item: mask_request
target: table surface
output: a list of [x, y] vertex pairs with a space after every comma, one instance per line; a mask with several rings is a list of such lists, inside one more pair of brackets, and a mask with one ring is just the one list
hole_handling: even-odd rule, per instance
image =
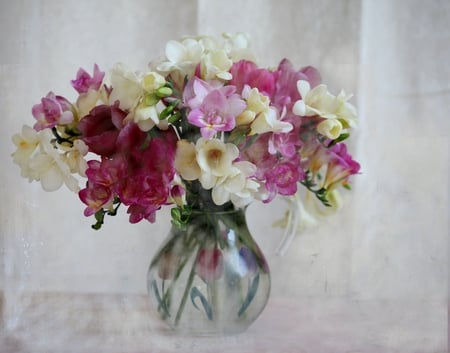
[[[3, 328], [0, 337], [0, 352], [75, 352], [141, 353], [146, 352], [280, 352], [288, 353], [319, 352], [347, 353], [366, 352], [382, 353], [402, 352], [439, 353], [447, 352], [447, 303], [437, 302], [427, 302], [428, 310], [423, 310], [424, 303], [417, 302], [377, 300], [365, 301], [342, 298], [311, 299], [299, 298], [295, 301], [279, 298], [271, 298], [264, 312], [246, 332], [238, 335], [219, 337], [185, 337], [174, 334], [156, 319], [145, 295], [114, 295], [63, 293], [35, 293], [24, 295], [10, 313], [3, 311]], [[423, 316], [424, 312], [437, 313], [442, 306], [442, 315]]]

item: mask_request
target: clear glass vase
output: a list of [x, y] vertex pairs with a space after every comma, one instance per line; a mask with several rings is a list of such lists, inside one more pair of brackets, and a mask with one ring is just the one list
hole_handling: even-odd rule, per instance
[[162, 319], [173, 329], [182, 333], [198, 335], [210, 335], [233, 334], [244, 331], [261, 313], [267, 302], [270, 290], [270, 275], [268, 266], [263, 254], [249, 232], [246, 222], [245, 210], [231, 210], [227, 211], [193, 211], [189, 222], [183, 230], [173, 225], [166, 240], [151, 262], [148, 273], [147, 282], [148, 292], [154, 306]]

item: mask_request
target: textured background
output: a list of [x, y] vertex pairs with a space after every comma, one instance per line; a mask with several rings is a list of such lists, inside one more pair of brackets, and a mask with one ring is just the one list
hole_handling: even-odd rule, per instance
[[[3, 123], [0, 132], [0, 264], [1, 316], [0, 352], [162, 352], [194, 350], [200, 352], [400, 352], [441, 353], [447, 351], [448, 315], [448, 255], [449, 199], [450, 3], [445, 0], [340, 0], [276, 0], [179, 1], [128, 0], [110, 1], [50, 0], [21, 0], [0, 3], [0, 115]], [[90, 231], [91, 220], [82, 216], [83, 204], [65, 188], [50, 194], [21, 178], [9, 155], [15, 150], [10, 136], [32, 121], [30, 107], [50, 90], [74, 99], [70, 83], [80, 65], [90, 70], [94, 62], [105, 70], [119, 60], [144, 71], [149, 61], [163, 54], [165, 42], [185, 34], [217, 34], [244, 30], [252, 36], [252, 45], [261, 65], [274, 66], [286, 56], [298, 67], [311, 64], [317, 67], [333, 93], [341, 89], [355, 93], [353, 101], [359, 109], [360, 125], [354, 135], [351, 149], [362, 165], [362, 175], [355, 178], [353, 192], [346, 194], [345, 210], [318, 227], [298, 235], [284, 258], [274, 254], [283, 231], [270, 226], [282, 214], [285, 204], [280, 200], [268, 205], [252, 205], [248, 212], [249, 226], [270, 262], [274, 286], [267, 309], [243, 336], [212, 339], [181, 338], [162, 333], [156, 324], [149, 322], [145, 297], [145, 274], [151, 257], [169, 229], [168, 210], [159, 213], [157, 224], [128, 225], [125, 216], [108, 219], [101, 232]]]

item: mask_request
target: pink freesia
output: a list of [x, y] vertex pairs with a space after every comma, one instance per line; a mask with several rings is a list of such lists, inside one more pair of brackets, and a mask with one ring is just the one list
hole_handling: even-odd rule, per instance
[[274, 93], [275, 85], [275, 80], [274, 76], [272, 72], [266, 69], [262, 68], [258, 68], [255, 63], [247, 60], [242, 60], [233, 64], [230, 70], [232, 77], [229, 84], [236, 86], [237, 91], [241, 92], [245, 85], [258, 89], [260, 93], [264, 94], [270, 97]]
[[287, 196], [295, 194], [297, 190], [298, 182], [304, 179], [305, 175], [303, 170], [299, 166], [297, 160], [292, 160], [287, 162], [277, 164], [265, 174], [266, 180], [266, 188], [269, 192], [269, 199], [264, 201], [267, 202], [271, 201], [277, 194]]
[[105, 73], [100, 70], [97, 64], [95, 63], [92, 76], [88, 73], [82, 68], [79, 69], [75, 79], [71, 81], [72, 86], [77, 92], [81, 94], [83, 93], [87, 93], [89, 89], [98, 90], [102, 83]]
[[107, 204], [111, 203], [113, 199], [113, 194], [111, 189], [103, 185], [96, 184], [92, 184], [88, 183], [87, 187], [79, 191], [79, 196], [80, 200], [87, 205], [84, 211], [84, 216], [90, 216], [94, 214], [101, 209]]
[[289, 107], [296, 101], [300, 99], [300, 96], [297, 89], [297, 81], [302, 80], [308, 81], [312, 88], [319, 84], [321, 80], [319, 72], [314, 67], [308, 66], [296, 71], [291, 62], [287, 59], [283, 59], [280, 63], [277, 70], [274, 72], [275, 78], [275, 87], [272, 99], [273, 104], [280, 108], [285, 107]]
[[37, 121], [34, 126], [34, 130], [38, 131], [42, 130], [46, 128], [52, 128], [59, 125], [69, 124], [73, 122], [74, 118], [72, 110], [72, 106], [70, 102], [65, 98], [61, 96], [56, 96], [53, 92], [49, 92], [46, 97], [42, 98], [40, 104], [37, 104], [32, 107], [32, 114]]
[[[195, 126], [199, 127], [203, 137], [210, 138], [219, 131], [231, 131], [236, 125], [235, 117], [243, 112], [247, 104], [241, 99], [239, 95], [235, 94], [233, 86], [228, 86], [216, 88], [203, 84], [196, 84], [194, 81], [193, 89], [196, 95], [186, 103], [192, 108], [187, 118], [189, 122]], [[200, 80], [194, 77], [195, 81]]]
[[331, 189], [339, 183], [346, 180], [350, 176], [355, 174], [359, 172], [360, 168], [359, 163], [354, 160], [351, 155], [347, 151], [347, 146], [343, 143], [339, 143], [329, 149], [330, 153], [330, 158], [325, 178], [325, 187]]

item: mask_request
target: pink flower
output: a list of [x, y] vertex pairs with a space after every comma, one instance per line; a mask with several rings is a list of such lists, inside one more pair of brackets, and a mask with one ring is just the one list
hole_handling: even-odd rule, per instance
[[252, 88], [258, 88], [259, 92], [266, 95], [270, 97], [274, 93], [275, 85], [275, 79], [273, 73], [266, 69], [262, 68], [258, 68], [255, 63], [246, 60], [242, 60], [238, 62], [233, 64], [230, 70], [230, 72], [233, 76], [229, 84], [236, 86], [237, 91], [241, 92], [245, 85], [248, 85]]
[[34, 130], [38, 131], [42, 130], [46, 128], [52, 128], [60, 124], [69, 124], [74, 121], [74, 116], [72, 110], [72, 106], [70, 102], [65, 98], [60, 96], [55, 96], [54, 92], [49, 92], [47, 96], [41, 99], [41, 103], [37, 104], [32, 107], [32, 114], [37, 121], [34, 126]]
[[359, 163], [352, 159], [352, 155], [348, 154], [346, 145], [343, 143], [339, 143], [329, 149], [330, 153], [329, 161], [327, 170], [325, 178], [325, 185], [328, 189], [332, 188], [340, 182], [344, 181], [350, 176], [359, 172], [360, 168]]
[[217, 88], [213, 88], [203, 81], [199, 80], [198, 78], [194, 78], [193, 89], [195, 96], [190, 99], [186, 102], [192, 109], [188, 116], [188, 121], [195, 126], [200, 127], [201, 134], [205, 138], [212, 138], [217, 131], [231, 131], [236, 125], [235, 117], [244, 111], [246, 104], [235, 92], [234, 86], [228, 86]]
[[202, 249], [200, 250], [197, 258], [196, 269], [197, 274], [205, 281], [208, 282], [216, 280], [222, 276], [224, 268], [223, 261], [223, 257], [222, 253], [219, 249], [215, 248], [213, 249]]
[[94, 64], [93, 77], [82, 68], [78, 70], [75, 80], [71, 80], [71, 84], [76, 91], [81, 94], [83, 93], [87, 93], [89, 89], [98, 90], [102, 83], [105, 73], [99, 70], [98, 64]]
[[271, 169], [269, 169], [265, 175], [266, 181], [266, 188], [269, 192], [269, 199], [264, 201], [267, 202], [271, 201], [277, 194], [288, 196], [295, 194], [297, 190], [297, 183], [304, 179], [305, 175], [304, 171], [298, 166], [298, 161], [293, 159], [293, 160], [286, 162], [279, 163]]
[[113, 194], [110, 188], [99, 184], [88, 183], [85, 189], [80, 190], [79, 195], [80, 200], [87, 205], [84, 211], [84, 216], [90, 216], [94, 214], [101, 209], [106, 205], [112, 202], [113, 198]]
[[296, 101], [300, 99], [300, 96], [297, 89], [297, 80], [305, 80], [309, 82], [312, 88], [319, 84], [321, 80], [320, 75], [314, 67], [308, 66], [297, 71], [293, 67], [292, 63], [288, 59], [283, 59], [280, 63], [277, 70], [274, 74], [276, 79], [274, 92], [272, 99], [273, 104], [281, 108], [285, 106], [289, 107]]

